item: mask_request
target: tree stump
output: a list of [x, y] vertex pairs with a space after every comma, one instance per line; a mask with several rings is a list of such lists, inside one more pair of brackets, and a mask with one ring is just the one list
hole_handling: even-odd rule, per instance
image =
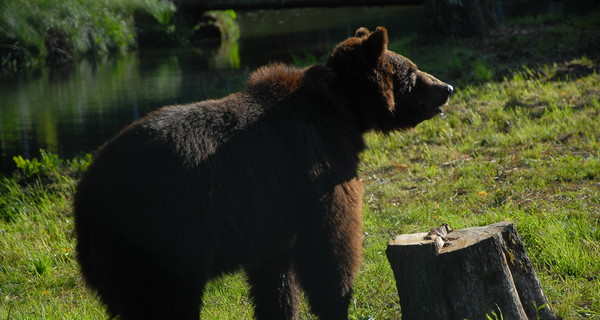
[[432, 230], [429, 234], [424, 233], [400, 235], [388, 243], [386, 254], [394, 272], [401, 304], [403, 320], [452, 319], [462, 320], [501, 319], [561, 319], [553, 313], [543, 292], [538, 278], [512, 223], [500, 222], [488, 226], [454, 230], [445, 225]]

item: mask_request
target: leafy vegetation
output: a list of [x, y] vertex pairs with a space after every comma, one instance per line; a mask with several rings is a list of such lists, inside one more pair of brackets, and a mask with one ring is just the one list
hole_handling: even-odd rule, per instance
[[[125, 53], [138, 46], [180, 46], [189, 42], [196, 30], [186, 21], [184, 16], [175, 16], [177, 9], [171, 0], [100, 0], [96, 1], [76, 0], [49, 1], [45, 0], [5, 0], [0, 3], [0, 68], [2, 72], [17, 71], [24, 68], [45, 65], [62, 65], [79, 58], [92, 56], [94, 57]], [[221, 34], [227, 35], [227, 40], [235, 42], [239, 34], [235, 12], [231, 10], [225, 11], [212, 11], [207, 14], [215, 18], [215, 24], [220, 30]]]
[[90, 1], [79, 0], [49, 1], [7, 0], [0, 3], [0, 68], [5, 69], [17, 69], [26, 66], [43, 64], [46, 60], [51, 64], [60, 64], [82, 56], [124, 52], [134, 46], [136, 34], [133, 15], [136, 10], [147, 12], [157, 20], [157, 24], [163, 23], [168, 24], [170, 15], [174, 13], [174, 6], [169, 1], [149, 0], [139, 0], [117, 1], [112, 0]]
[[[457, 89], [445, 114], [422, 124], [412, 131], [388, 135], [370, 134], [366, 137], [369, 148], [362, 156], [360, 175], [365, 182], [365, 213], [364, 261], [358, 278], [350, 311], [352, 319], [398, 319], [401, 312], [393, 276], [385, 255], [386, 243], [396, 234], [422, 232], [446, 222], [456, 229], [507, 220], [514, 222], [537, 271], [553, 309], [565, 319], [600, 319], [600, 124], [600, 77], [598, 73], [597, 22], [597, 12], [584, 16], [545, 20], [543, 28], [526, 20], [503, 30], [505, 36], [483, 41], [452, 39], [440, 46], [417, 44], [413, 38], [399, 40], [389, 46], [413, 58], [421, 68], [455, 84]], [[44, 152], [39, 160], [15, 159], [19, 168], [12, 176], [0, 179], [0, 319], [105, 319], [103, 310], [94, 296], [84, 288], [73, 253], [74, 245], [71, 202], [76, 180], [89, 162], [89, 157], [65, 161]], [[202, 317], [209, 319], [250, 319], [252, 310], [243, 274], [233, 274], [211, 282], [207, 289]], [[582, 28], [585, 35], [562, 32], [559, 39], [577, 37], [577, 44], [571, 48], [561, 48], [543, 38], [560, 30]], [[510, 43], [526, 42], [522, 37], [547, 43], [515, 48]], [[314, 319], [304, 307], [301, 319]], [[296, 59], [301, 62], [316, 59], [307, 55]], [[489, 314], [494, 319], [503, 315]]]

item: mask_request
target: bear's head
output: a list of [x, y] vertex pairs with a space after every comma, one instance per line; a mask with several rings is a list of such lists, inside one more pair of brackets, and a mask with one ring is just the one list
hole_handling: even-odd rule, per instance
[[327, 62], [327, 67], [331, 68], [337, 75], [337, 90], [345, 96], [349, 95], [351, 103], [363, 123], [364, 130], [373, 130], [387, 132], [394, 130], [411, 128], [423, 121], [429, 119], [442, 112], [441, 107], [447, 103], [449, 97], [452, 93], [453, 87], [418, 69], [416, 65], [408, 59], [394, 52], [387, 50], [388, 38], [387, 30], [379, 26], [375, 31], [371, 32], [365, 28], [358, 29], [354, 37], [349, 38], [336, 46], [331, 53]]

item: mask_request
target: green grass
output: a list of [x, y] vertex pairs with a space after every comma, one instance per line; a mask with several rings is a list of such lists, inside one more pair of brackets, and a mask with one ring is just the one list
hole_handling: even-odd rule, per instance
[[[351, 319], [398, 319], [401, 312], [393, 276], [385, 255], [386, 244], [394, 235], [426, 231], [447, 222], [455, 229], [506, 221], [515, 223], [553, 309], [565, 319], [600, 319], [600, 114], [600, 75], [592, 69], [598, 69], [597, 51], [575, 51], [570, 56], [559, 53], [551, 58], [518, 60], [510, 64], [500, 63], [482, 53], [480, 71], [476, 71], [471, 60], [440, 58], [418, 64], [446, 70], [446, 74], [461, 71], [454, 79], [460, 83], [445, 114], [422, 124], [412, 131], [388, 135], [368, 134], [366, 139], [370, 149], [363, 153], [360, 174], [366, 188], [364, 218], [365, 229], [364, 260], [358, 277], [350, 310]], [[0, 319], [105, 319], [105, 314], [94, 296], [84, 288], [73, 253], [74, 245], [71, 202], [76, 179], [85, 168], [89, 158], [62, 161], [52, 155], [44, 154], [40, 160], [16, 159], [20, 169], [13, 176], [0, 179]], [[208, 319], [251, 319], [252, 309], [243, 275], [236, 273], [211, 282], [207, 289], [202, 317]], [[465, 40], [453, 40], [443, 45], [452, 50], [476, 55], [478, 47]], [[424, 45], [417, 50], [436, 52], [440, 48]], [[314, 319], [304, 306], [300, 319]], [[567, 26], [578, 20], [565, 19]]]
[[[456, 229], [506, 220], [514, 222], [539, 273], [554, 308], [566, 319], [574, 319], [587, 312], [600, 317], [599, 273], [600, 269], [600, 160], [597, 155], [600, 148], [600, 94], [597, 90], [600, 84], [600, 77], [595, 73], [576, 80], [566, 81], [550, 81], [546, 78], [530, 78], [518, 73], [512, 79], [462, 88], [452, 100], [452, 107], [444, 116], [425, 123], [410, 132], [384, 137], [375, 134], [368, 137], [371, 149], [363, 155], [364, 162], [362, 175], [366, 182], [368, 207], [365, 213], [367, 259], [384, 260], [385, 242], [395, 234], [402, 233], [424, 232], [430, 228], [447, 222]], [[359, 280], [357, 292], [365, 292], [367, 297], [387, 297], [388, 301], [395, 299], [393, 284], [377, 293]], [[514, 99], [519, 99], [519, 107], [513, 107]]]

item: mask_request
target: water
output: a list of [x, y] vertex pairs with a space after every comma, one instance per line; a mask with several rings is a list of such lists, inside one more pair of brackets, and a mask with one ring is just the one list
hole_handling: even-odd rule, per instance
[[[290, 62], [292, 54], [301, 55], [309, 52], [319, 57], [327, 53], [334, 44], [352, 35], [358, 27], [365, 26], [372, 29], [380, 25], [386, 26], [392, 38], [415, 33], [419, 28], [424, 10], [419, 6], [383, 7], [278, 10], [239, 12], [241, 35], [239, 41], [232, 41], [213, 48], [193, 48], [182, 50], [144, 51], [118, 58], [93, 62], [82, 61], [69, 68], [23, 73], [13, 79], [0, 79], [0, 173], [7, 173], [14, 169], [13, 156], [22, 155], [28, 158], [38, 156], [39, 149], [44, 149], [66, 158], [93, 151], [132, 121], [164, 105], [185, 103], [219, 97], [240, 89], [249, 72], [271, 61]], [[565, 1], [526, 1], [531, 5], [553, 10], [557, 6], [564, 6]], [[514, 9], [514, 1], [508, 1], [501, 11], [503, 16], [511, 16], [513, 11], [524, 12], [522, 8]]]
[[12, 156], [19, 155], [29, 158], [38, 156], [41, 148], [67, 158], [83, 153], [91, 152], [134, 120], [164, 105], [185, 103], [224, 96], [241, 88], [249, 72], [271, 61], [290, 62], [293, 54], [303, 56], [307, 51], [319, 57], [326, 54], [334, 44], [351, 35], [360, 26], [374, 27], [385, 24], [397, 37], [417, 29], [422, 9], [418, 7], [387, 8], [305, 9], [277, 11], [240, 12], [239, 16], [241, 35], [239, 41], [226, 43], [217, 48], [207, 47], [155, 52], [143, 51], [123, 57], [93, 62], [83, 61], [67, 69], [46, 69], [33, 73], [22, 74], [13, 79], [3, 79], [0, 83], [0, 172], [6, 173], [14, 169]]

